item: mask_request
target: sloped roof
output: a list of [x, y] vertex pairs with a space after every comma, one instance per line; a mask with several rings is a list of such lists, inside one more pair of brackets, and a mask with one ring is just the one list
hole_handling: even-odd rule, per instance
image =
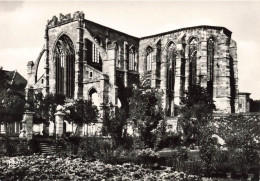
[[8, 71], [4, 70], [9, 78], [11, 82], [9, 83], [12, 85], [14, 85], [20, 87], [22, 89], [24, 89], [25, 88], [27, 84], [27, 80], [20, 74], [15, 70], [16, 71]]

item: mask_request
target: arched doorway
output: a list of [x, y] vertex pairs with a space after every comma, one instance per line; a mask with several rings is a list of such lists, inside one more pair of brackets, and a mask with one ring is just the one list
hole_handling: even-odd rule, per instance
[[97, 106], [98, 110], [100, 105], [99, 98], [98, 94], [95, 88], [92, 88], [89, 92], [89, 97], [91, 101], [92, 101], [95, 106]]
[[56, 93], [63, 94], [68, 97], [73, 98], [74, 94], [75, 80], [75, 52], [73, 43], [70, 38], [66, 35], [62, 35], [57, 42], [55, 46], [54, 53], [54, 58], [56, 65]]

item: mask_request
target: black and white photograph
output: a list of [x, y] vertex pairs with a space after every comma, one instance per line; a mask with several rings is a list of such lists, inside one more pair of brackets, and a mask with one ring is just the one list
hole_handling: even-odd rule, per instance
[[134, 181], [260, 181], [260, 175], [260, 1], [185, 1], [147, 1], [128, 1], [124, 0], [112, 1], [70, 1], [62, 0], [48, 1], [24, 0], [12, 1], [0, 0], [0, 181]]

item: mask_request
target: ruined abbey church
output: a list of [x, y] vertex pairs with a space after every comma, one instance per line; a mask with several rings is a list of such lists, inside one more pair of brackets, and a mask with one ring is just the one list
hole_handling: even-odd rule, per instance
[[[218, 112], [228, 113], [237, 112], [239, 108], [237, 58], [237, 47], [236, 43], [232, 38], [232, 32], [225, 27], [213, 26], [199, 26], [183, 28], [144, 37], [135, 37], [127, 34], [85, 19], [83, 12], [75, 12], [74, 14], [62, 15], [58, 18], [54, 16], [48, 22], [45, 31], [45, 45], [38, 58], [35, 62], [28, 62], [27, 68], [28, 74], [28, 89], [40, 90], [46, 93], [62, 93], [68, 97], [76, 99], [81, 98], [86, 99], [90, 99], [95, 92], [98, 96], [98, 101], [100, 106], [110, 103], [116, 106], [119, 104], [123, 105], [127, 102], [129, 88], [137, 86], [155, 88], [163, 91], [163, 106], [166, 111], [168, 117], [172, 117], [176, 116], [175, 106], [180, 105], [186, 91], [190, 85], [197, 84], [206, 88], [214, 100]], [[37, 75], [39, 62], [43, 60], [45, 67], [45, 71], [44, 75]]]

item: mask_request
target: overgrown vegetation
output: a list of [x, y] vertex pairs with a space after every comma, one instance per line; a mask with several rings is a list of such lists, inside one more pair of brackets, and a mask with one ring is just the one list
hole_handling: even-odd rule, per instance
[[16, 122], [22, 120], [22, 118], [24, 111], [24, 107], [26, 102], [24, 93], [20, 85], [13, 84], [12, 81], [12, 77], [8, 75], [6, 71], [2, 70], [2, 66], [0, 69], [0, 124], [4, 123], [5, 128], [6, 132], [6, 135], [9, 135], [9, 131], [8, 127], [11, 123]]
[[[145, 146], [152, 148], [155, 146], [155, 142], [156, 138], [154, 133], [155, 133], [156, 128], [158, 128], [159, 122], [164, 120], [164, 111], [162, 107], [161, 98], [161, 93], [155, 89], [134, 89], [133, 92], [132, 96], [129, 101], [129, 120], [131, 120], [134, 129], [137, 133], [140, 138], [144, 143]], [[160, 130], [164, 131], [163, 128]]]
[[[57, 147], [57, 154], [63, 158], [78, 158], [91, 161], [99, 160], [105, 163], [116, 164], [130, 163], [137, 164], [141, 164], [145, 167], [154, 169], [158, 169], [163, 165], [169, 166], [172, 170], [183, 171], [188, 174], [194, 174], [199, 176], [220, 177], [225, 177], [226, 172], [231, 172], [234, 176], [251, 173], [257, 173], [259, 169], [259, 147], [260, 135], [259, 126], [260, 121], [258, 117], [233, 116], [217, 119], [212, 118], [215, 106], [213, 101], [207, 90], [199, 86], [191, 86], [188, 90], [182, 104], [178, 109], [179, 114], [178, 122], [180, 129], [176, 133], [166, 131], [167, 123], [162, 106], [161, 97], [162, 93], [155, 89], [133, 89], [132, 96], [129, 100], [129, 105], [125, 107], [119, 108], [115, 107], [111, 104], [105, 108], [102, 132], [104, 137], [95, 136], [78, 137], [74, 135], [62, 137], [53, 144]], [[66, 115], [66, 119], [68, 122], [80, 125], [93, 123], [97, 122], [99, 118], [98, 109], [91, 101], [77, 100], [65, 100], [65, 96], [48, 94], [45, 98], [42, 94], [37, 94], [34, 104], [35, 113], [35, 122], [47, 122], [53, 120], [57, 105], [64, 105], [62, 110]], [[127, 130], [129, 126], [134, 130], [132, 135], [128, 134]], [[223, 143], [220, 143], [219, 139], [223, 139]]]

